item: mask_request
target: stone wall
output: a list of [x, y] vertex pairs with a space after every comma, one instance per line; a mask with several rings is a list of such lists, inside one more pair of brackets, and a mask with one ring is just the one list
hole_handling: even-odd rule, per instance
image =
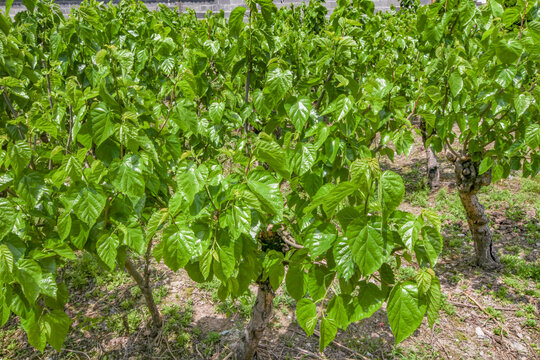
[[[218, 12], [223, 9], [227, 17], [233, 9], [239, 6], [245, 6], [244, 0], [190, 0], [190, 1], [181, 1], [183, 9], [190, 8], [194, 9], [199, 17], [204, 17], [207, 11], [211, 10], [214, 12]], [[156, 9], [160, 3], [164, 4], [171, 8], [177, 7], [177, 1], [173, 0], [163, 0], [159, 1], [153, 0], [143, 0], [149, 9]], [[373, 0], [375, 4], [375, 8], [380, 11], [385, 11], [389, 10], [392, 3], [397, 7], [399, 4], [399, 0]], [[59, 4], [64, 14], [69, 14], [69, 10], [72, 6], [76, 6], [81, 1], [73, 0], [56, 0], [56, 3]], [[25, 9], [20, 0], [15, 0], [10, 11], [11, 16]], [[287, 6], [292, 3], [296, 5], [301, 3], [303, 0], [273, 0], [278, 7]], [[326, 6], [331, 14], [337, 5], [337, 0], [326, 0]], [[5, 0], [0, 0], [0, 8], [4, 8], [5, 4]], [[116, 4], [120, 0], [111, 0]], [[310, 0], [305, 0], [306, 3]], [[109, 0], [104, 1], [108, 2]], [[425, 2], [426, 0], [421, 1]]]

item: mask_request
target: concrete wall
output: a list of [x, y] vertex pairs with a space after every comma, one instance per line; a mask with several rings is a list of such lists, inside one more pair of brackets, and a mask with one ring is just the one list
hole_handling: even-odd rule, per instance
[[[223, 8], [227, 17], [233, 9], [239, 6], [245, 6], [244, 0], [191, 0], [189, 1], [182, 1], [182, 9], [191, 8], [195, 10], [198, 17], [203, 17], [209, 9], [214, 12], [218, 12]], [[178, 3], [174, 0], [143, 0], [149, 9], [156, 9], [160, 3], [164, 4], [173, 9]], [[392, 3], [397, 7], [399, 4], [399, 0], [373, 0], [375, 4], [375, 8], [380, 11], [385, 11], [389, 10]], [[76, 6], [81, 1], [73, 0], [56, 0], [56, 3], [59, 4], [64, 14], [69, 14], [69, 10], [72, 6]], [[273, 0], [277, 7], [288, 6], [292, 3], [296, 5], [300, 4], [303, 0]], [[15, 0], [12, 6], [10, 13], [12, 16], [18, 12], [25, 10], [21, 0]], [[331, 14], [337, 5], [337, 0], [326, 0], [326, 6]], [[0, 7], [3, 9], [5, 5], [5, 0], [0, 0]], [[113, 0], [113, 4], [119, 2], [119, 0]], [[109, 0], [104, 0], [104, 2], [109, 2]], [[307, 4], [309, 0], [304, 0]], [[422, 0], [423, 3], [428, 0]]]

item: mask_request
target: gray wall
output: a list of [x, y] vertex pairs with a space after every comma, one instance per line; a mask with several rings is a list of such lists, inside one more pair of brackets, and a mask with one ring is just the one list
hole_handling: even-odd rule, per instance
[[[192, 0], [190, 1], [182, 1], [182, 9], [191, 8], [195, 10], [198, 17], [203, 17], [209, 9], [217, 13], [223, 8], [227, 17], [233, 9], [239, 6], [245, 6], [244, 0]], [[373, 0], [375, 4], [375, 8], [380, 11], [385, 11], [389, 10], [392, 3], [397, 7], [399, 4], [399, 0]], [[175, 0], [163, 0], [159, 1], [153, 0], [143, 0], [149, 9], [157, 9], [159, 2], [173, 8], [178, 5]], [[75, 6], [81, 1], [73, 0], [55, 0], [60, 6], [64, 14], [69, 14], [69, 10], [71, 6]], [[18, 12], [25, 10], [21, 0], [15, 0], [10, 11], [11, 17]], [[287, 6], [292, 3], [296, 5], [301, 3], [303, 0], [273, 0], [278, 7]], [[334, 10], [337, 4], [337, 0], [326, 0], [326, 6], [330, 13]], [[0, 4], [2, 11], [6, 0], [1, 0]], [[119, 0], [113, 0], [115, 4]], [[309, 0], [304, 0], [307, 4]], [[426, 0], [422, 0], [424, 3]]]

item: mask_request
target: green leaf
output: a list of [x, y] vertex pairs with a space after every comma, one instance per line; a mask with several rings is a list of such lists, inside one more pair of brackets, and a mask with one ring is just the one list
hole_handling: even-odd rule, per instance
[[11, 165], [16, 175], [19, 175], [30, 162], [32, 154], [30, 146], [26, 141], [22, 140], [15, 143], [9, 143], [8, 148], [8, 157]]
[[112, 185], [116, 187], [117, 190], [126, 195], [135, 199], [139, 198], [145, 193], [145, 185], [141, 161], [140, 157], [135, 155], [127, 156], [120, 162], [113, 162], [111, 169]]
[[364, 276], [368, 276], [378, 270], [384, 261], [384, 242], [380, 231], [370, 226], [361, 227], [360, 225], [352, 224], [347, 228], [347, 236], [349, 240], [349, 245], [357, 265]]
[[279, 183], [272, 183], [268, 184], [252, 179], [248, 179], [247, 185], [250, 189], [264, 206], [267, 211], [273, 215], [281, 217], [283, 213], [283, 198], [279, 187]]
[[358, 189], [358, 185], [352, 182], [345, 181], [339, 184], [330, 191], [321, 201], [324, 209], [328, 216], [332, 216], [337, 208], [345, 199], [345, 198], [353, 193]]
[[291, 161], [291, 165], [295, 173], [301, 176], [308, 172], [316, 162], [317, 152], [315, 148], [312, 144], [298, 143], [292, 157]]
[[327, 313], [328, 317], [334, 320], [337, 326], [342, 329], [346, 329], [349, 324], [349, 319], [347, 310], [345, 305], [346, 303], [342, 295], [335, 295], [330, 301], [327, 307]]
[[387, 216], [397, 208], [401, 204], [403, 197], [405, 193], [405, 187], [402, 179], [399, 175], [394, 172], [388, 170], [383, 172], [380, 180], [382, 189], [382, 199], [379, 199], [383, 207], [385, 215]]
[[311, 299], [304, 298], [297, 302], [296, 311], [296, 316], [299, 324], [306, 333], [309, 336], [313, 335], [318, 319], [316, 306]]
[[284, 72], [281, 68], [277, 67], [268, 72], [267, 75], [264, 91], [265, 96], [268, 95], [270, 100], [272, 101], [271, 108], [274, 108], [276, 104], [285, 96], [292, 86], [292, 82], [293, 76], [292, 72], [288, 70]]
[[52, 311], [44, 315], [42, 319], [43, 321], [43, 325], [47, 340], [56, 351], [61, 351], [64, 341], [67, 336], [71, 323], [69, 316], [61, 310], [52, 310]]
[[489, 2], [490, 8], [491, 6], [492, 13], [494, 17], [502, 18], [503, 14], [503, 8], [501, 4], [496, 0], [490, 0]]
[[233, 37], [238, 37], [239, 34], [245, 25], [244, 24], [244, 16], [247, 9], [243, 7], [237, 7], [230, 13], [229, 20], [229, 34]]
[[513, 24], [521, 18], [521, 15], [519, 10], [515, 7], [509, 7], [504, 10], [503, 16], [502, 14], [503, 23], [506, 28], [510, 28]]
[[263, 162], [265, 162], [273, 169], [284, 178], [289, 179], [290, 177], [290, 172], [287, 166], [286, 155], [285, 150], [274, 141], [267, 135], [263, 133], [261, 133], [257, 142], [255, 146], [255, 154], [256, 158]]
[[116, 234], [112, 233], [113, 234], [105, 234], [101, 236], [98, 240], [96, 244], [96, 251], [99, 257], [108, 267], [112, 271], [115, 267], [115, 263], [117, 255], [117, 249], [119, 245], [119, 240]]
[[144, 235], [142, 227], [137, 223], [135, 222], [121, 228], [123, 232], [124, 237], [124, 241], [126, 245], [137, 253], [141, 255], [144, 253], [145, 248], [146, 244]]
[[12, 273], [13, 271], [13, 266], [14, 262], [13, 255], [9, 249], [6, 244], [0, 244], [0, 277], [4, 279], [9, 279], [8, 275]]
[[358, 295], [353, 298], [353, 304], [352, 313], [350, 316], [350, 322], [357, 322], [363, 319], [371, 317], [375, 312], [381, 308], [386, 298], [386, 295], [379, 287], [372, 283], [366, 283], [366, 280], [359, 283], [358, 291]]
[[483, 159], [479, 167], [479, 173], [480, 175], [484, 173], [490, 169], [493, 166], [494, 162], [492, 158], [488, 156]]
[[498, 43], [495, 48], [497, 58], [504, 64], [506, 65], [514, 63], [520, 56], [522, 52], [522, 47], [521, 43], [517, 40], [513, 39], [501, 39]]
[[436, 265], [438, 256], [439, 256], [442, 250], [443, 244], [443, 239], [439, 231], [435, 228], [431, 226], [423, 226], [422, 229], [422, 233], [423, 245], [427, 254], [430, 263], [433, 268]]
[[525, 135], [525, 141], [530, 148], [533, 149], [538, 149], [539, 146], [540, 148], [540, 124], [531, 124], [526, 128]]
[[194, 252], [195, 241], [195, 235], [192, 230], [185, 226], [180, 226], [172, 225], [165, 230], [163, 235], [165, 243], [163, 257], [165, 263], [171, 270], [176, 271], [183, 267], [188, 263]]
[[514, 105], [516, 112], [516, 116], [521, 117], [529, 107], [530, 105], [534, 103], [534, 97], [531, 95], [527, 93], [522, 93], [520, 94], [514, 98]]
[[334, 245], [333, 249], [333, 253], [336, 264], [336, 269], [339, 275], [339, 277], [345, 280], [349, 280], [354, 274], [355, 270], [355, 266], [354, 257], [350, 248], [347, 238], [343, 238]]
[[273, 289], [277, 290], [281, 284], [285, 274], [283, 262], [283, 254], [274, 250], [270, 250], [266, 255], [263, 264], [264, 273], [268, 278]]
[[169, 215], [169, 212], [162, 209], [163, 210], [158, 210], [153, 213], [147, 223], [146, 228], [145, 242], [148, 243], [158, 230], [161, 225], [165, 222]]
[[98, 147], [100, 145], [112, 135], [114, 134], [114, 127], [112, 111], [109, 109], [105, 103], [100, 103], [90, 111], [91, 127], [93, 135], [93, 140]]
[[235, 203], [232, 208], [232, 216], [233, 224], [231, 224], [230, 230], [234, 238], [238, 238], [242, 234], [249, 234], [251, 227], [251, 211], [247, 205], [240, 201]]
[[449, 84], [452, 95], [455, 97], [460, 93], [463, 87], [463, 80], [461, 76], [458, 72], [454, 71], [450, 76], [448, 82], [449, 80]]
[[421, 231], [422, 223], [416, 219], [407, 222], [400, 227], [399, 232], [403, 242], [409, 251], [413, 250], [419, 238]]
[[331, 224], [326, 223], [310, 229], [305, 236], [305, 245], [310, 252], [312, 257], [317, 257], [323, 254], [331, 248], [334, 242], [337, 237], [335, 226]]
[[321, 320], [320, 332], [319, 345], [319, 352], [323, 352], [323, 351], [335, 338], [337, 334], [337, 325], [335, 320], [328, 317], [323, 317]]
[[307, 290], [307, 284], [305, 279], [305, 275], [302, 265], [292, 264], [288, 267], [285, 279], [286, 283], [287, 291], [291, 296], [294, 300], [298, 301], [304, 296]]
[[29, 259], [23, 259], [18, 262], [17, 265], [18, 268], [16, 277], [22, 288], [24, 294], [29, 303], [33, 303], [38, 297], [40, 293], [40, 285], [41, 281], [42, 273], [41, 269], [37, 262]]
[[438, 316], [438, 313], [441, 306], [442, 300], [442, 296], [441, 292], [440, 283], [437, 277], [432, 276], [429, 290], [427, 293], [427, 310], [428, 324], [430, 328], [432, 328]]
[[307, 97], [300, 97], [292, 104], [286, 104], [286, 107], [288, 115], [291, 120], [297, 131], [301, 131], [304, 127], [306, 123], [309, 118], [312, 107], [311, 102]]
[[1, 239], [12, 231], [14, 225], [17, 217], [17, 212], [6, 198], [0, 198], [0, 239]]
[[404, 283], [396, 285], [392, 290], [389, 297], [387, 308], [387, 313], [390, 326], [395, 337], [396, 345], [412, 334], [420, 325], [425, 314], [427, 305], [424, 300], [419, 297], [417, 284], [409, 281]]
[[234, 249], [230, 247], [222, 246], [217, 251], [219, 263], [220, 263], [223, 274], [226, 278], [230, 278], [234, 272], [236, 263], [235, 258]]
[[91, 187], [86, 187], [81, 189], [77, 197], [73, 206], [73, 210], [78, 217], [90, 227], [94, 225], [97, 219], [105, 207], [107, 201], [105, 196], [102, 191]]

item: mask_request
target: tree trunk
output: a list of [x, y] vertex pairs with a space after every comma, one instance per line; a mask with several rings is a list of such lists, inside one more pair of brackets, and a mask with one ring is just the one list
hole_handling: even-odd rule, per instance
[[[437, 189], [440, 185], [440, 167], [437, 159], [433, 150], [430, 145], [425, 144], [431, 134], [427, 134], [427, 129], [425, 121], [423, 118], [419, 117], [421, 134], [424, 147], [425, 147], [427, 162], [427, 184], [430, 189]], [[434, 132], [434, 130], [431, 131]]]
[[134, 263], [130, 259], [126, 259], [125, 266], [127, 271], [135, 281], [142, 293], [145, 299], [146, 305], [151, 314], [154, 330], [159, 329], [162, 325], [162, 318], [159, 310], [154, 300], [149, 282], [144, 279], [138, 271]]
[[261, 339], [271, 317], [273, 306], [273, 301], [275, 294], [268, 280], [259, 283], [256, 301], [252, 311], [250, 320], [240, 341], [240, 342], [235, 350], [235, 360], [252, 360], [257, 351], [258, 345]]
[[430, 189], [436, 189], [440, 187], [440, 167], [434, 152], [430, 146], [426, 146], [427, 168], [427, 184]]
[[465, 210], [475, 249], [477, 265], [485, 269], [495, 269], [501, 266], [497, 255], [493, 247], [493, 236], [489, 226], [488, 219], [484, 211], [484, 207], [480, 204], [476, 195], [482, 186], [486, 186], [490, 184], [491, 180], [491, 171], [488, 171], [482, 175], [478, 174], [479, 163], [476, 163], [467, 158], [461, 158], [454, 161], [455, 172], [460, 199]]

